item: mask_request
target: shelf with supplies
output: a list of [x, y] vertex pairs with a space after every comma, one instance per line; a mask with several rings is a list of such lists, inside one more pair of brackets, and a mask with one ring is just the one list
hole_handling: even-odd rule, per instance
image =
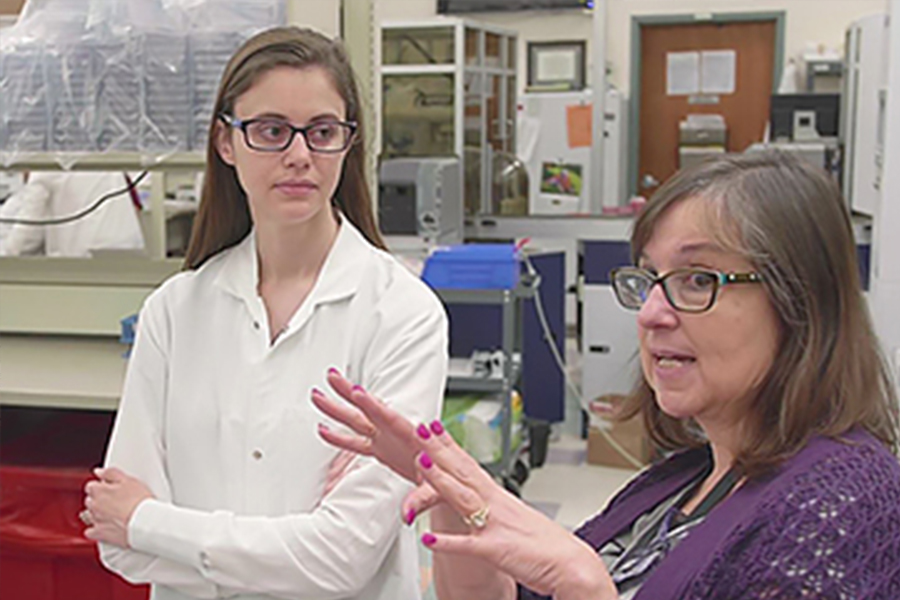
[[146, 254], [149, 259], [164, 259], [167, 254], [167, 237], [166, 230], [167, 216], [172, 214], [172, 208], [167, 206], [166, 193], [169, 186], [167, 180], [173, 176], [200, 172], [205, 169], [205, 156], [198, 152], [174, 152], [155, 154], [132, 152], [60, 152], [20, 153], [0, 152], [0, 171], [68, 171], [72, 172], [93, 171], [149, 172], [150, 184], [149, 195], [140, 216], [140, 222], [144, 237]]
[[5, 367], [0, 374], [0, 404], [57, 409], [116, 410], [125, 372], [127, 346], [119, 342], [123, 319], [137, 313], [148, 295], [169, 277], [182, 269], [182, 259], [167, 257], [167, 219], [181, 217], [192, 210], [187, 200], [166, 200], [168, 185], [205, 169], [205, 157], [199, 153], [176, 152], [154, 155], [128, 152], [80, 153], [0, 153], [0, 171], [67, 171], [148, 172], [149, 190], [139, 215], [146, 250], [99, 250], [90, 257], [14, 256], [0, 257], [0, 359]]
[[[524, 276], [513, 289], [476, 289], [438, 288], [434, 290], [448, 308], [453, 305], [486, 305], [500, 308], [501, 342], [500, 347], [478, 352], [482, 357], [451, 357], [448, 372], [447, 391], [457, 393], [471, 392], [497, 395], [501, 403], [499, 416], [500, 450], [498, 460], [481, 460], [482, 466], [503, 483], [508, 490], [518, 495], [521, 485], [527, 477], [529, 468], [520, 455], [525, 445], [524, 441], [515, 447], [513, 441], [513, 401], [516, 387], [522, 375], [523, 325], [524, 300], [533, 297], [534, 291]], [[451, 317], [451, 329], [455, 325]]]

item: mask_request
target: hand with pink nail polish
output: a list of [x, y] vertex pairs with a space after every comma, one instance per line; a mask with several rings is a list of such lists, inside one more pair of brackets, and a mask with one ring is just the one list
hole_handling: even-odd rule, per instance
[[400, 414], [392, 410], [360, 386], [352, 383], [334, 369], [327, 374], [329, 384], [347, 403], [339, 402], [329, 398], [319, 390], [314, 390], [311, 397], [315, 406], [325, 414], [352, 430], [353, 435], [320, 427], [319, 435], [327, 442], [339, 448], [375, 458], [409, 481], [417, 484], [419, 480], [415, 464], [416, 456], [422, 449], [421, 443], [431, 437], [432, 431], [427, 425], [421, 424], [416, 427]]

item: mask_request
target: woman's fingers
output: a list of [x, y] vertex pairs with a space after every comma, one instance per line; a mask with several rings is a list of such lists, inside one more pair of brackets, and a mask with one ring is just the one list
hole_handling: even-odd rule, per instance
[[401, 506], [401, 515], [404, 521], [407, 525], [411, 525], [417, 516], [423, 514], [430, 509], [442, 503], [441, 497], [431, 485], [427, 483], [423, 483], [407, 495]]
[[386, 425], [392, 426], [398, 423], [408, 423], [408, 421], [378, 399], [369, 393], [359, 385], [354, 385], [337, 371], [332, 369], [328, 372], [327, 379], [330, 385], [339, 396], [357, 408], [373, 423], [380, 428]]
[[376, 432], [376, 428], [372, 423], [363, 413], [356, 409], [343, 403], [338, 403], [326, 397], [323, 392], [317, 389], [313, 389], [311, 396], [313, 404], [322, 412], [336, 421], [348, 427], [358, 434], [367, 437], [373, 437]]
[[419, 437], [424, 443], [425, 450], [434, 463], [439, 465], [441, 469], [464, 484], [477, 490], [487, 492], [491, 487], [496, 486], [496, 482], [472, 456], [458, 445], [452, 437], [444, 429], [440, 421], [434, 421], [429, 425], [421, 425], [416, 430]]
[[370, 438], [360, 437], [342, 433], [332, 430], [323, 424], [318, 424], [318, 430], [319, 436], [328, 443], [338, 448], [370, 457], [373, 453], [371, 442]]
[[422, 452], [417, 459], [417, 467], [422, 476], [434, 489], [444, 502], [454, 509], [461, 518], [476, 529], [481, 527], [471, 520], [474, 516], [481, 514], [486, 518], [486, 500], [474, 489], [462, 481], [458, 476], [450, 474], [432, 460], [428, 452]]
[[475, 535], [426, 532], [420, 538], [423, 545], [435, 552], [451, 555], [457, 555], [477, 558], [493, 564], [496, 559], [494, 545], [495, 541]]

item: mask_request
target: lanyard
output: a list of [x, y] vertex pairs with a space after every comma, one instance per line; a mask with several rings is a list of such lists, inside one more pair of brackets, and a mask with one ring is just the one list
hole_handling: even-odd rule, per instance
[[[682, 523], [690, 522], [705, 517], [708, 512], [731, 492], [737, 483], [739, 478], [733, 467], [721, 478], [710, 492], [706, 496], [697, 508], [688, 517], [680, 522]], [[677, 508], [680, 509], [692, 494], [688, 494], [679, 502]]]
[[[688, 493], [667, 511], [658, 527], [650, 528], [636, 541], [630, 546], [634, 550], [623, 555], [613, 566], [611, 575], [615, 584], [623, 592], [623, 586], [629, 586], [644, 579], [648, 574], [671, 550], [670, 534], [675, 529], [683, 530], [706, 516], [710, 510], [731, 492], [739, 480], [737, 473], [731, 468], [689, 516], [680, 518], [680, 509], [693, 493]], [[703, 477], [694, 487], [694, 492], [702, 483]]]

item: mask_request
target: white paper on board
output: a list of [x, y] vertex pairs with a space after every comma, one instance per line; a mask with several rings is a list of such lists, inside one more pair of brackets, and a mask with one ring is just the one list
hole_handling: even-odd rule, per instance
[[698, 93], [700, 84], [700, 54], [696, 52], [669, 52], [667, 56], [667, 68], [666, 85], [667, 95], [689, 95]]
[[701, 56], [701, 93], [706, 94], [733, 94], [736, 90], [736, 50], [718, 50], [716, 51], [702, 51]]

